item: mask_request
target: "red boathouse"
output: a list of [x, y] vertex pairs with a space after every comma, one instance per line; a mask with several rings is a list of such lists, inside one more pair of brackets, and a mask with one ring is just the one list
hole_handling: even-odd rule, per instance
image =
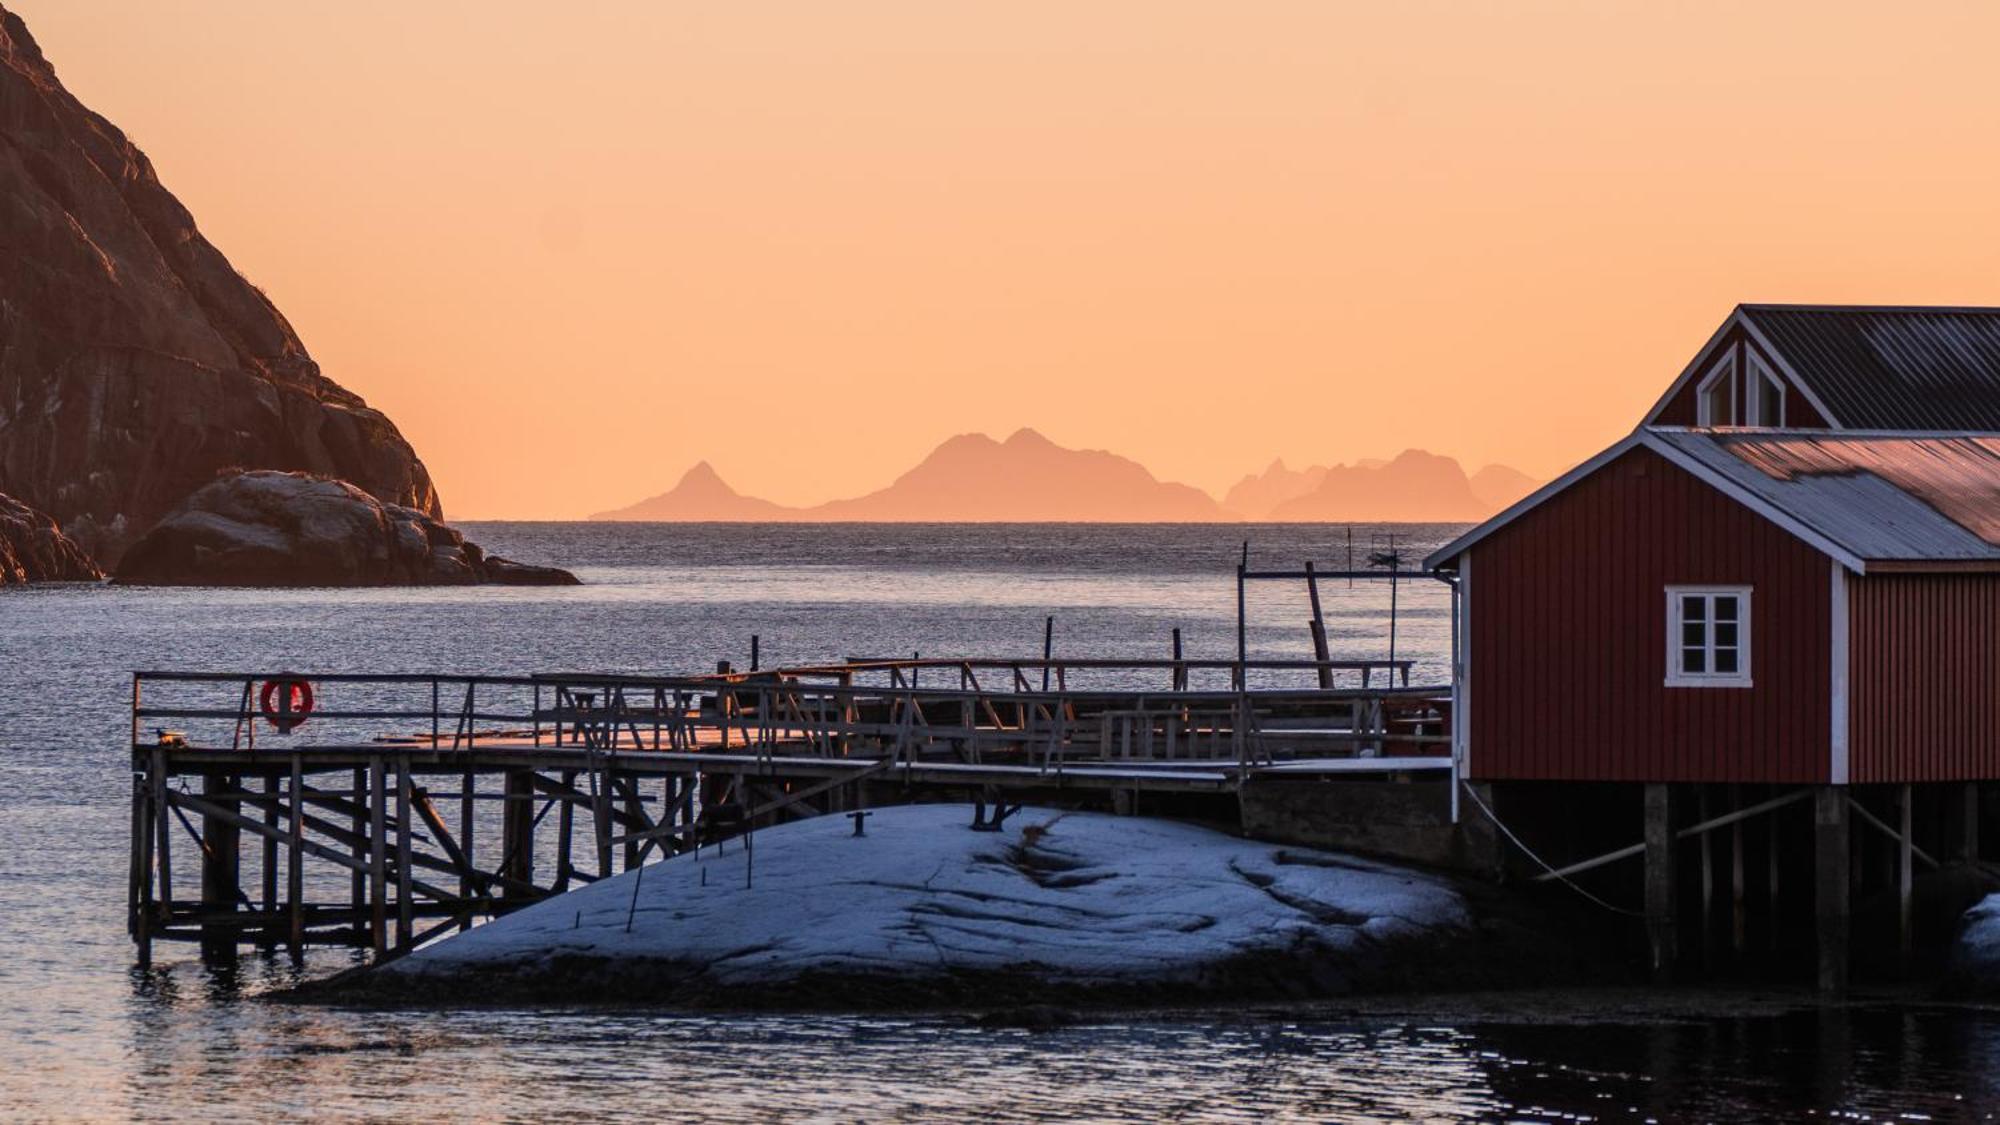
[[[1677, 838], [1699, 843], [1703, 947], [1726, 928], [1737, 947], [1744, 943], [1745, 821], [1768, 811], [1773, 827], [1749, 866], [1766, 870], [1774, 915], [1781, 881], [1777, 812], [1812, 797], [1814, 872], [1823, 984], [1845, 981], [1851, 816], [1889, 838], [1886, 865], [1900, 900], [1900, 945], [1909, 955], [1912, 860], [1977, 859], [1979, 782], [2000, 780], [2000, 310], [1742, 306], [1723, 324], [1634, 433], [1433, 554], [1426, 565], [1456, 578], [1461, 620], [1453, 747], [1463, 779], [1518, 796], [1529, 782], [1643, 785], [1647, 843], [1558, 867], [1543, 877], [1565, 878], [1644, 852], [1656, 966], [1664, 972], [1675, 960]], [[1733, 926], [1718, 923], [1716, 829], [1726, 829]]]

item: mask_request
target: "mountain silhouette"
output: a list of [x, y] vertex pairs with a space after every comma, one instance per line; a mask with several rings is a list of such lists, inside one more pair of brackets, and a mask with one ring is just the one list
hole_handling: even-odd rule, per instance
[[592, 514], [591, 520], [686, 522], [765, 522], [799, 518], [798, 511], [766, 500], [742, 495], [726, 484], [707, 461], [701, 461], [687, 471], [672, 489], [623, 508]]

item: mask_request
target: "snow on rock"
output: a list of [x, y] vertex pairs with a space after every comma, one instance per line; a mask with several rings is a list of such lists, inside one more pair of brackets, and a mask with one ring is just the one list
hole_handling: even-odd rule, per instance
[[2000, 994], [2000, 894], [1992, 894], [1982, 899], [1964, 914], [1959, 934], [1950, 957], [1949, 981], [1960, 992], [1987, 995]]
[[[451, 985], [476, 996], [518, 991], [599, 999], [710, 999], [784, 986], [799, 1001], [799, 982], [868, 981], [871, 987], [929, 979], [1119, 988], [1176, 984], [1175, 996], [1208, 989], [1285, 994], [1322, 994], [1440, 979], [1441, 954], [1474, 942], [1477, 925], [1465, 895], [1448, 879], [1326, 852], [1256, 843], [1183, 823], [1031, 808], [1013, 815], [1002, 833], [974, 832], [965, 804], [878, 808], [858, 838], [847, 816], [826, 816], [759, 831], [750, 850], [737, 840], [652, 865], [552, 898], [427, 947], [370, 975], [368, 991], [418, 993]], [[849, 990], [839, 998], [889, 1001]]]

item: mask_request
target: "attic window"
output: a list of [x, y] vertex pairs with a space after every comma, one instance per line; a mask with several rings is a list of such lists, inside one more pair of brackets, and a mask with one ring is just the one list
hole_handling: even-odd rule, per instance
[[1751, 647], [1751, 588], [1747, 586], [1704, 587], [1670, 586], [1666, 590], [1667, 626], [1666, 685], [1670, 687], [1749, 687]]
[[1783, 382], [1761, 359], [1752, 355], [1748, 364], [1752, 393], [1747, 396], [1748, 414], [1747, 423], [1752, 426], [1781, 427], [1785, 425], [1786, 392]]
[[1697, 425], [1701, 427], [1731, 426], [1736, 424], [1737, 381], [1735, 355], [1731, 352], [1714, 364], [1698, 386], [1697, 409]]

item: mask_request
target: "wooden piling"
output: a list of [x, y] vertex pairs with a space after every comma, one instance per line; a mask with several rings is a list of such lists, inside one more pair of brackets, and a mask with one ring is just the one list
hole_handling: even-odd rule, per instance
[[1645, 908], [1654, 982], [1662, 984], [1671, 982], [1678, 954], [1674, 860], [1674, 836], [1671, 818], [1671, 788], [1665, 783], [1648, 783], [1644, 790]]
[[413, 936], [412, 853], [412, 787], [408, 755], [401, 755], [397, 761], [396, 802], [397, 836], [396, 849], [396, 931], [395, 948], [399, 953], [408, 952]]
[[1816, 787], [1814, 801], [1815, 847], [1815, 916], [1817, 932], [1817, 981], [1820, 992], [1834, 996], [1845, 992], [1848, 983], [1850, 926], [1851, 822], [1846, 786], [1827, 785]]
[[1899, 971], [1906, 974], [1910, 970], [1913, 947], [1913, 803], [1911, 786], [1906, 783], [1897, 787], [1896, 796], [1899, 830], [1899, 837], [1896, 843], [1896, 890], [1898, 906], [1897, 924]]
[[[239, 867], [240, 828], [224, 818], [205, 814], [202, 819], [201, 903], [206, 914], [235, 913], [240, 895]], [[236, 935], [231, 927], [205, 922], [201, 928], [200, 950], [204, 961], [229, 962], [237, 957]], [[212, 774], [203, 777], [204, 800], [220, 809], [233, 813], [240, 809], [240, 801], [226, 798], [222, 794], [238, 791], [239, 779]]]
[[[518, 883], [532, 883], [534, 870], [534, 794], [531, 769], [507, 769], [504, 776], [503, 851], [502, 875]], [[518, 898], [522, 893], [511, 887], [503, 893], [509, 898]]]
[[288, 944], [290, 954], [295, 961], [303, 956], [304, 932], [303, 849], [303, 775], [301, 754], [294, 750], [290, 755], [287, 809], [287, 890]]

